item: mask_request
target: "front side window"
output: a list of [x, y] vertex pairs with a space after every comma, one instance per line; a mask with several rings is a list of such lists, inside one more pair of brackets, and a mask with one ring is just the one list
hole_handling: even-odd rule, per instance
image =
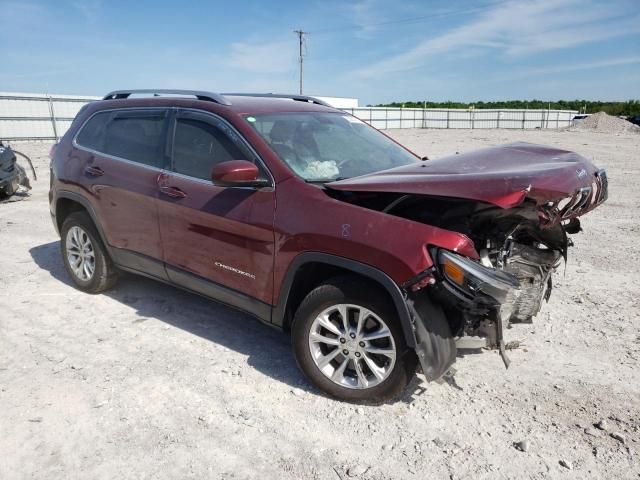
[[223, 122], [213, 119], [202, 120], [188, 116], [176, 119], [173, 153], [173, 170], [178, 173], [205, 180], [211, 180], [211, 174], [213, 167], [219, 163], [234, 160], [247, 160], [255, 163], [253, 156], [244, 145], [240, 142], [237, 134]]
[[420, 161], [417, 157], [363, 122], [354, 117], [337, 113], [311, 112], [302, 113], [281, 113], [248, 115], [244, 118], [260, 135], [280, 158], [299, 176], [310, 182], [324, 182], [353, 177], [408, 164]]
[[79, 134], [76, 141], [79, 145], [98, 152], [151, 166], [161, 168], [163, 163], [164, 127], [166, 114], [164, 110], [153, 111], [135, 110], [107, 111], [96, 114], [88, 121]]

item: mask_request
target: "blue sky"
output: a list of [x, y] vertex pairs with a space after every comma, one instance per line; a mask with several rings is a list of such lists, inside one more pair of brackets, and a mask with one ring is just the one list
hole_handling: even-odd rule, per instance
[[309, 32], [305, 46], [305, 94], [359, 97], [361, 104], [424, 99], [436, 100], [565, 99], [623, 100], [640, 97], [640, 0], [574, 0], [396, 1], [364, 0], [352, 2], [326, 0], [248, 1], [200, 2], [77, 0], [37, 1], [0, 0], [0, 91], [98, 95], [120, 88], [187, 88], [226, 91], [294, 92], [298, 90], [297, 39], [292, 30], [300, 28]]

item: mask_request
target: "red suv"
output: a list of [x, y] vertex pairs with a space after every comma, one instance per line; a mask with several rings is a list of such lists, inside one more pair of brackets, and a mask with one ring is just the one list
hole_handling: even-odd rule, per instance
[[264, 94], [222, 94], [174, 90], [117, 91], [84, 107], [52, 154], [50, 204], [52, 219], [61, 236], [61, 251], [68, 274], [80, 289], [93, 294], [111, 288], [121, 270], [145, 275], [231, 305], [292, 334], [295, 357], [304, 374], [324, 392], [344, 400], [378, 402], [398, 397], [419, 367], [429, 381], [443, 376], [455, 360], [457, 348], [499, 347], [507, 366], [502, 331], [507, 322], [530, 322], [552, 290], [552, 275], [571, 243], [567, 235], [580, 231], [579, 217], [607, 199], [606, 173], [575, 153], [549, 147], [518, 143], [425, 161], [362, 121], [311, 97]]

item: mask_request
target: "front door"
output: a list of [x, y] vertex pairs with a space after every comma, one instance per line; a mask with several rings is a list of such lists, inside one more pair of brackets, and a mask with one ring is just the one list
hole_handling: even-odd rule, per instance
[[178, 111], [173, 122], [174, 133], [170, 169], [163, 173], [159, 181], [159, 222], [167, 273], [172, 281], [190, 289], [218, 299], [226, 303], [240, 306], [261, 316], [268, 316], [268, 307], [272, 299], [274, 244], [273, 224], [275, 204], [275, 194], [273, 186], [262, 188], [215, 186], [211, 179], [211, 169], [218, 163], [231, 160], [248, 160], [257, 163], [265, 178], [271, 178], [253, 151], [233, 128], [219, 117], [201, 112], [186, 110]]

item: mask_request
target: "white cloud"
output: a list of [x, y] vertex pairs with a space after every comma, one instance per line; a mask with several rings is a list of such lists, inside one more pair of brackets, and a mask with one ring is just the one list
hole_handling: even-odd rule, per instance
[[561, 73], [584, 70], [589, 70], [610, 67], [629, 65], [640, 64], [640, 56], [629, 56], [589, 62], [564, 65], [551, 65], [540, 68], [536, 68], [521, 70], [514, 75], [513, 74], [510, 78], [526, 77], [540, 75], [551, 75]]
[[[359, 77], [372, 77], [392, 72], [405, 71], [425, 65], [430, 57], [446, 53], [453, 54], [472, 48], [490, 49], [509, 56], [527, 55], [539, 52], [572, 47], [613, 37], [640, 32], [640, 15], [637, 14], [620, 19], [620, 13], [610, 5], [596, 5], [580, 0], [540, 0], [524, 1], [514, 0], [498, 5], [470, 21], [439, 36], [424, 40], [409, 51], [392, 56], [355, 72]], [[615, 23], [605, 23], [615, 18]]]
[[73, 7], [79, 10], [85, 18], [88, 23], [92, 24], [96, 23], [99, 19], [101, 14], [102, 4], [102, 0], [82, 0], [72, 2]]
[[285, 40], [265, 43], [261, 43], [257, 41], [232, 43], [230, 47], [231, 50], [229, 58], [224, 63], [232, 67], [251, 72], [262, 74], [271, 74], [288, 73], [292, 71], [295, 65], [296, 51], [296, 42], [293, 34], [290, 41]]
[[370, 38], [377, 28], [376, 28], [375, 24], [379, 22], [380, 20], [374, 12], [374, 0], [363, 0], [349, 6], [349, 10], [358, 28], [355, 32], [355, 36], [361, 38], [366, 39]]

